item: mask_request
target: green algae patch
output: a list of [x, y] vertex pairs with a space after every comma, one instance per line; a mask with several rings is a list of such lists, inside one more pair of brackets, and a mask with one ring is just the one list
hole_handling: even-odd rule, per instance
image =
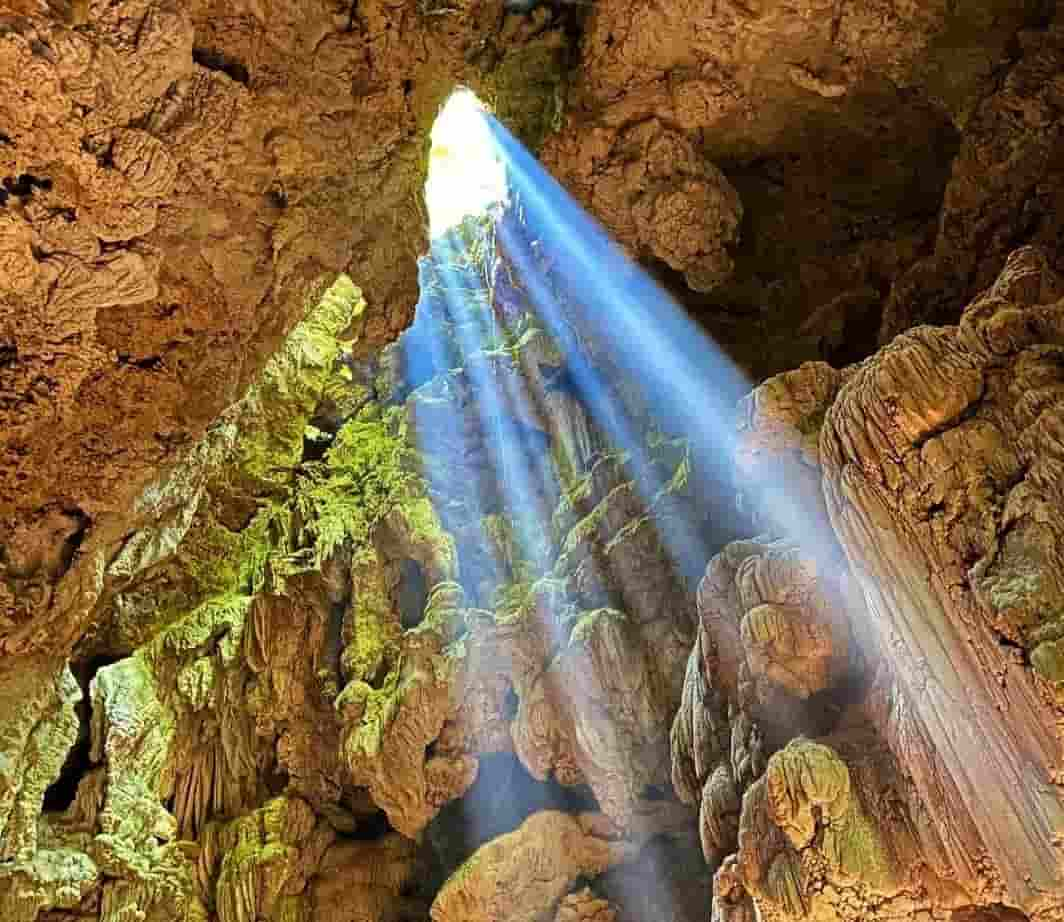
[[302, 922], [307, 918], [304, 898], [293, 895], [302, 893], [306, 880], [306, 861], [303, 852], [309, 846], [315, 827], [315, 817], [307, 804], [297, 797], [281, 796], [271, 800], [258, 809], [232, 820], [210, 823], [204, 831], [201, 867], [208, 880], [216, 875], [213, 900], [221, 920], [270, 919], [279, 922]]
[[623, 625], [630, 622], [630, 618], [625, 612], [611, 608], [600, 608], [580, 613], [572, 629], [569, 640], [569, 646], [582, 646], [588, 644], [595, 633], [611, 625]]
[[851, 879], [860, 881], [878, 890], [888, 890], [897, 885], [897, 871], [874, 823], [868, 815], [852, 782], [849, 768], [836, 752], [828, 746], [799, 737], [770, 758], [765, 776], [772, 817], [797, 851], [816, 846], [829, 864]]
[[253, 597], [231, 593], [210, 598], [161, 632], [144, 651], [146, 658], [156, 673], [173, 669], [175, 665], [198, 657], [214, 646], [218, 647], [223, 665], [228, 665], [236, 661], [241, 647], [244, 629]]
[[1064, 640], [1043, 641], [1030, 653], [1030, 663], [1035, 672], [1048, 682], [1059, 704], [1064, 704]]
[[396, 642], [401, 632], [394, 616], [391, 598], [385, 581], [383, 563], [370, 546], [352, 567], [351, 577], [352, 595], [350, 638], [342, 651], [342, 663], [345, 673], [353, 679], [371, 681], [379, 673], [384, 662], [394, 654]]
[[243, 398], [245, 422], [253, 424], [241, 426], [241, 437], [236, 441], [235, 470], [263, 487], [284, 487], [301, 456], [306, 425], [326, 390], [342, 347], [338, 337], [366, 310], [361, 292], [348, 276], [340, 276], [285, 341], [280, 351], [269, 360], [260, 378]]

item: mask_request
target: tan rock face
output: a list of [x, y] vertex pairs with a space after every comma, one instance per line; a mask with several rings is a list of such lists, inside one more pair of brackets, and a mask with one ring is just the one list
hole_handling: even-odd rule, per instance
[[[409, 922], [414, 919], [587, 922], [917, 919], [921, 922], [1051, 922], [1064, 908], [1060, 731], [1064, 694], [1061, 357], [1064, 346], [1062, 9], [1050, 2], [667, 2], [663, 4], [408, 0], [279, 3], [152, 0], [15, 0], [0, 8], [0, 919], [16, 922]], [[736, 488], [767, 534], [714, 547], [695, 596], [667, 543], [683, 515], [708, 517], [693, 474], [697, 450], [647, 434], [656, 483], [600, 430], [494, 238], [498, 225], [480, 225], [473, 289], [492, 312], [493, 339], [468, 343], [478, 321], [439, 296], [440, 254], [421, 265], [423, 315], [438, 323], [417, 374], [389, 344], [411, 321], [418, 294], [427, 134], [439, 105], [458, 82], [475, 88], [593, 214], [727, 345], [761, 383], [740, 408]], [[512, 764], [515, 800], [488, 836], [453, 826], [511, 795], [475, 800], [488, 755]], [[492, 424], [537, 458], [538, 483], [517, 498]], [[765, 512], [768, 492], [806, 504], [808, 532], [779, 536]], [[609, 381], [606, 399], [622, 399], [629, 381]], [[539, 249], [535, 267], [550, 281], [550, 254]], [[610, 379], [612, 357], [585, 344]]]
[[[1024, 903], [1035, 903], [1033, 891], [1052, 886], [1059, 873], [1052, 843], [1064, 814], [1056, 793], [1043, 787], [1057, 774], [1059, 742], [1042, 680], [998, 642], [999, 636], [1029, 650], [1052, 629], [1055, 558], [1054, 526], [1038, 513], [1056, 488], [1053, 471], [1056, 377], [1051, 357], [1059, 347], [1061, 310], [1059, 281], [1036, 249], [1016, 251], [992, 289], [967, 310], [959, 328], [919, 329], [897, 339], [873, 364], [859, 370], [841, 390], [822, 434], [826, 495], [832, 521], [861, 582], [882, 643], [895, 652], [892, 664], [910, 703], [914, 733], [950, 744], [923, 756], [899, 751], [930, 800], [928, 809], [945, 818], [945, 803], [935, 801], [932, 786], [950, 785], [965, 808], [945, 825], [954, 861], [969, 863], [974, 853], [994, 855], [1005, 891]], [[1018, 826], [996, 819], [1006, 802]], [[974, 843], [960, 829], [980, 830]]]
[[973, 295], [992, 285], [1010, 250], [1022, 241], [1043, 245], [1059, 269], [1059, 224], [1061, 113], [1063, 103], [1058, 78], [1064, 57], [1064, 36], [1058, 24], [1046, 31], [1020, 32], [1021, 55], [995, 91], [981, 98], [965, 122], [961, 145], [953, 164], [942, 202], [941, 218], [932, 253], [898, 276], [885, 305], [880, 335], [882, 345], [917, 322], [954, 322]]
[[[1059, 240], [1052, 201], [1059, 150], [1058, 119], [1047, 121], [1058, 92], [1033, 74], [1055, 72], [1053, 39], [1034, 30], [1024, 41], [1023, 62], [1004, 36], [1040, 20], [1034, 3], [972, 3], [962, 12], [948, 4], [850, 3], [840, 10], [823, 3], [705, 3], [693, 0], [657, 8], [599, 1], [589, 10], [581, 46], [581, 68], [565, 128], [545, 145], [544, 158], [579, 199], [618, 237], [658, 266], [673, 290], [759, 379], [809, 360], [826, 359], [843, 364], [871, 352], [884, 297], [898, 278], [883, 322], [891, 335], [931, 313], [947, 288], [955, 295], [947, 322], [998, 272], [1008, 249], [1035, 233]], [[743, 206], [741, 233], [732, 235], [728, 221], [720, 222], [723, 258], [701, 276], [677, 257], [686, 237], [658, 218], [682, 212], [692, 149], [722, 170]], [[946, 184], [946, 213], [954, 214], [965, 242], [922, 270], [928, 248], [936, 245], [938, 211]], [[632, 209], [655, 173], [655, 151], [667, 151], [669, 181], [678, 189], [653, 209]], [[1012, 73], [995, 103], [995, 67]], [[967, 275], [967, 259], [982, 260], [983, 274], [977, 283]], [[699, 205], [708, 223], [719, 223], [719, 205]], [[963, 146], [951, 179], [947, 166], [960, 142]], [[993, 164], [991, 182], [976, 163]]]
[[583, 892], [564, 896], [577, 878], [597, 876], [615, 864], [633, 859], [647, 839], [683, 825], [683, 811], [670, 817], [668, 809], [647, 816], [634, 826], [628, 836], [620, 836], [607, 818], [599, 814], [568, 815], [552, 810], [534, 814], [514, 832], [496, 839], [479, 849], [448, 881], [432, 903], [431, 918], [435, 922], [453, 919], [484, 920], [533, 920], [548, 916], [557, 905], [557, 919], [587, 918], [609, 920], [615, 918], [605, 901], [591, 899]]
[[425, 175], [427, 130], [446, 95], [460, 82], [484, 89], [521, 133], [545, 119], [544, 100], [555, 99], [566, 38], [551, 22], [508, 21], [498, 1], [463, 5], [436, 17], [426, 4], [361, 3], [358, 9], [327, 1], [270, 9], [259, 4], [186, 4], [147, 0], [102, 5], [80, 2], [5, 6], [0, 54], [0, 304], [2, 463], [0, 513], [6, 546], [30, 543], [50, 517], [73, 514], [97, 526], [114, 513], [124, 518], [135, 492], [244, 390], [321, 287], [352, 266], [372, 303], [361, 342], [369, 351], [393, 339], [410, 321], [417, 295], [415, 258], [425, 243], [421, 195]]
[[[714, 912], [719, 919], [743, 918], [753, 907], [786, 918], [833, 913], [853, 919], [913, 910], [968, 912], [967, 904], [1011, 902], [1032, 915], [1057, 911], [1063, 886], [1056, 844], [1064, 817], [1064, 799], [1056, 786], [1060, 771], [1059, 704], [1049, 636], [1054, 636], [1055, 516], [1044, 511], [1054, 488], [1053, 427], [1059, 330], [1064, 311], [1060, 281], [1038, 249], [1014, 251], [994, 285], [969, 307], [958, 327], [915, 328], [863, 364], [837, 374], [813, 364], [765, 383], [748, 402], [740, 436], [740, 476], [753, 491], [773, 477], [807, 484], [819, 472], [830, 526], [825, 532], [820, 503], [811, 506], [810, 544], [817, 567], [785, 566], [767, 540], [733, 543], [711, 562], [699, 592], [700, 634], [689, 662], [683, 703], [673, 728], [674, 785], [685, 801], [700, 804], [704, 852], [711, 861], [738, 847], [718, 869]], [[738, 711], [776, 751], [743, 777], [734, 767]], [[803, 723], [798, 703], [814, 685], [835, 692], [834, 704], [819, 709], [827, 723]], [[762, 601], [766, 592], [795, 592], [807, 604], [817, 643], [798, 630], [810, 621], [785, 601]], [[846, 670], [832, 670], [809, 651], [839, 650], [841, 636], [852, 654]], [[779, 702], [764, 710], [764, 687], [774, 685]]]

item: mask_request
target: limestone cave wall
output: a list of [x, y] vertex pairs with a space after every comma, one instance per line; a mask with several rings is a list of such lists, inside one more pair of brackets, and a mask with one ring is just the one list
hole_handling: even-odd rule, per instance
[[[996, 922], [1064, 919], [1062, 751], [1064, 668], [1061, 423], [1064, 322], [1064, 7], [1050, 0], [554, 2], [387, 0], [210, 3], [157, 0], [0, 0], [0, 919], [16, 922], [375, 922], [891, 919]], [[567, 347], [540, 321], [493, 231], [515, 213], [492, 210], [429, 244], [422, 196], [432, 119], [456, 85], [473, 87], [591, 214], [715, 337], [757, 385], [738, 409], [734, 494], [786, 480], [814, 496], [824, 556], [724, 507], [702, 475], [700, 449], [657, 429], [652, 406], [634, 406], [653, 476], [606, 433], [567, 376]], [[502, 444], [541, 460], [536, 478], [512, 491]], [[677, 560], [666, 538], [680, 520], [696, 529], [701, 557]], [[477, 297], [446, 298], [455, 277]]]

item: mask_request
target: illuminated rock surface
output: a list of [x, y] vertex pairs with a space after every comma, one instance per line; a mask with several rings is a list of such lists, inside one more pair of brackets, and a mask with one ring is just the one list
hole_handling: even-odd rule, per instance
[[[1049, 0], [809, 3], [533, 3], [463, 0], [186, 4], [154, 0], [13, 0], [0, 11], [0, 919], [15, 922], [589, 922], [915, 919], [924, 922], [1047, 922], [1063, 918], [1064, 530], [1064, 7]], [[426, 248], [427, 137], [440, 105], [458, 83], [474, 88], [598, 220], [717, 338], [758, 384], [739, 412], [735, 486], [745, 515], [705, 488], [699, 450], [657, 430], [653, 405], [635, 408], [645, 469], [599, 425], [554, 330], [539, 320], [495, 234], [513, 211], [474, 215]], [[815, 508], [807, 544], [774, 532], [751, 499], [781, 479]], [[618, 403], [637, 404], [602, 344], [587, 343]], [[538, 477], [521, 485], [511, 451], [538, 459]], [[692, 521], [696, 540], [680, 560], [669, 549]], [[533, 265], [551, 285], [551, 254], [539, 248]], [[560, 293], [574, 339], [589, 335]]]

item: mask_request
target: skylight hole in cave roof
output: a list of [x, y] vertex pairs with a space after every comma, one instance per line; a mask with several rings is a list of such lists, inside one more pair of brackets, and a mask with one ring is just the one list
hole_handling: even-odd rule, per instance
[[506, 197], [505, 168], [496, 150], [483, 114], [488, 108], [467, 88], [459, 87], [450, 95], [437, 117], [432, 129], [428, 173], [425, 189], [431, 236], [436, 238], [466, 217], [483, 213], [493, 205], [504, 201]]

